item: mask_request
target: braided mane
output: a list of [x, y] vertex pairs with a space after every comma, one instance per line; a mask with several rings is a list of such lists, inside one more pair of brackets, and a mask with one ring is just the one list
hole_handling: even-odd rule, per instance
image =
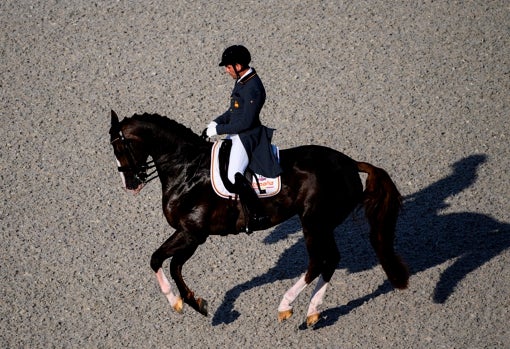
[[184, 126], [186, 125], [181, 124], [174, 120], [167, 118], [169, 117], [154, 114], [145, 113], [141, 115], [139, 114], [134, 114], [131, 119], [145, 122], [149, 122], [155, 125], [162, 131], [170, 131], [174, 134], [177, 134], [185, 140], [195, 143], [204, 143], [205, 141], [198, 135], [191, 130], [191, 128]]

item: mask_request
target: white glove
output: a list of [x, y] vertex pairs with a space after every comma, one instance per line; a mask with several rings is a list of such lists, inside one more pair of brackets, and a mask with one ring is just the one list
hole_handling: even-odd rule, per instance
[[207, 137], [209, 137], [216, 136], [217, 134], [216, 128], [216, 123], [214, 123], [215, 125], [212, 125], [212, 122], [207, 128], [206, 133]]
[[210, 122], [207, 126], [207, 128], [218, 126], [216, 125], [218, 124], [214, 121]]

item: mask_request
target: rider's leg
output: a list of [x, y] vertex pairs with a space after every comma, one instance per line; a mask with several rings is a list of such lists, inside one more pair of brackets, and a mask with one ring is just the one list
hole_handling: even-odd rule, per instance
[[238, 172], [235, 175], [235, 182], [234, 184], [236, 191], [240, 198], [241, 203], [247, 208], [249, 217], [247, 224], [247, 230], [250, 231], [260, 230], [269, 227], [270, 219], [266, 214], [263, 205], [252, 187], [250, 182], [247, 180], [245, 176]]
[[248, 225], [247, 230], [251, 231], [263, 229], [269, 226], [269, 220], [261, 203], [250, 183], [243, 174], [248, 164], [248, 157], [243, 145], [238, 135], [231, 136], [232, 142], [232, 147], [230, 156], [230, 160], [228, 172], [228, 178], [234, 185], [236, 193], [239, 194], [241, 202], [248, 210], [249, 218], [247, 224]]
[[232, 146], [229, 158], [228, 177], [231, 183], [235, 183], [235, 174], [239, 172], [239, 173], [243, 174], [249, 163], [249, 159], [245, 149], [238, 135], [230, 135], [229, 137], [232, 142]]

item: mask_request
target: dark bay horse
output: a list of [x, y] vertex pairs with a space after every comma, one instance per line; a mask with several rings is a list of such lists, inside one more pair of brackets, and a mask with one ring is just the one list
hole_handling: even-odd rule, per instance
[[[260, 199], [271, 218], [271, 226], [277, 225], [297, 214], [301, 222], [309, 259], [307, 271], [299, 279], [284, 295], [278, 309], [278, 320], [283, 321], [292, 315], [292, 303], [303, 289], [314, 280], [318, 278], [307, 313], [307, 323], [310, 327], [320, 319], [319, 306], [322, 302], [327, 286], [340, 260], [340, 255], [333, 235], [335, 227], [342, 223], [355, 208], [363, 205], [370, 228], [370, 242], [392, 286], [401, 289], [407, 288], [409, 275], [406, 267], [394, 251], [395, 226], [401, 205], [401, 197], [394, 183], [385, 171], [370, 164], [356, 161], [341, 153], [327, 147], [308, 145], [280, 151], [282, 189], [276, 196]], [[155, 273], [160, 286], [174, 310], [182, 313], [183, 301], [201, 314], [207, 315], [207, 302], [201, 298], [195, 298], [194, 294], [184, 281], [181, 271], [184, 264], [194, 253], [199, 245], [204, 243], [209, 235], [237, 234], [245, 228], [245, 219], [241, 203], [236, 199], [224, 199], [215, 194], [210, 181], [211, 143], [175, 121], [158, 115], [134, 115], [121, 121], [112, 110], [111, 119], [110, 140], [113, 147], [125, 188], [130, 191], [139, 192], [148, 181], [158, 176], [162, 184], [163, 206], [164, 216], [175, 231], [152, 255], [150, 265]], [[170, 274], [178, 289], [178, 295], [174, 294], [169, 281], [162, 270], [162, 263], [170, 257]], [[368, 173], [364, 191], [359, 172]]]

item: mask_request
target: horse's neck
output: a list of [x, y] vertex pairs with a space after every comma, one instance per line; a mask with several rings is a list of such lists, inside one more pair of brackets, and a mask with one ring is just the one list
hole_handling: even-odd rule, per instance
[[190, 172], [199, 173], [204, 169], [208, 169], [207, 161], [210, 152], [204, 147], [200, 145], [194, 145], [184, 140], [178, 135], [171, 135], [167, 133], [163, 136], [158, 132], [159, 136], [154, 134], [150, 138], [149, 154], [155, 162], [160, 178], [164, 182], [179, 182], [188, 180], [190, 176]]
[[145, 127], [138, 134], [139, 137], [142, 138], [142, 142], [150, 156], [155, 160], [162, 157], [168, 156], [172, 156], [176, 152], [179, 147], [181, 140], [178, 134], [166, 131], [164, 132], [157, 130], [156, 126], [151, 125]]

